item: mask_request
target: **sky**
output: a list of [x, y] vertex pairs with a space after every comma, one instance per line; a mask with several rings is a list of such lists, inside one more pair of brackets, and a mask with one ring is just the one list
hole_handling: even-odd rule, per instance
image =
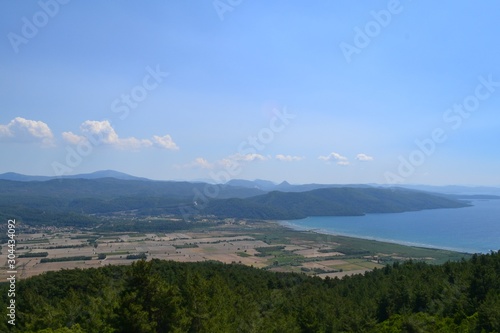
[[0, 172], [55, 176], [86, 173], [109, 169], [158, 180], [200, 180], [223, 182], [232, 179], [263, 179], [296, 183], [360, 183], [500, 186], [500, 31], [498, 25], [499, 2], [489, 1], [345, 1], [247, 1], [243, 0], [167, 1], [96, 1], [42, 0], [3, 2], [0, 17]]

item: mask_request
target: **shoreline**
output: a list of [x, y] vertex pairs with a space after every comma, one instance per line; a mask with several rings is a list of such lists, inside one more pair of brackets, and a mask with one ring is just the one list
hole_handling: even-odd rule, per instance
[[469, 255], [476, 254], [484, 254], [489, 252], [474, 251], [470, 249], [462, 249], [449, 247], [439, 246], [435, 246], [428, 244], [417, 243], [413, 242], [403, 241], [388, 239], [366, 236], [362, 236], [351, 234], [334, 232], [319, 228], [308, 228], [293, 224], [293, 222], [286, 220], [275, 220], [271, 221], [282, 227], [292, 230], [300, 232], [311, 232], [316, 234], [337, 237], [344, 237], [367, 241], [372, 241], [382, 243], [392, 244], [396, 245], [432, 250], [441, 250], [454, 252]]
[[445, 250], [469, 254], [487, 254], [500, 249], [500, 234], [497, 217], [500, 212], [498, 200], [487, 199], [489, 200], [470, 200], [473, 205], [464, 209], [429, 210], [410, 212], [404, 212], [400, 214], [387, 213], [382, 216], [375, 214], [368, 214], [361, 218], [341, 217], [315, 216], [297, 220], [284, 219], [278, 221], [280, 225], [295, 230], [312, 230], [316, 233], [334, 236], [335, 235], [402, 245], [406, 246]]

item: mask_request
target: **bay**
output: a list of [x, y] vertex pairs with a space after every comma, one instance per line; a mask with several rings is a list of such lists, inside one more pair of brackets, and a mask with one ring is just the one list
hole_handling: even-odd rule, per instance
[[500, 200], [474, 200], [471, 207], [452, 209], [439, 209], [400, 213], [380, 214], [370, 214], [363, 216], [328, 216], [310, 217], [298, 220], [279, 221], [282, 225], [299, 230], [313, 230], [320, 233], [376, 240], [408, 245], [424, 247], [445, 249], [471, 253], [487, 253], [500, 250]]

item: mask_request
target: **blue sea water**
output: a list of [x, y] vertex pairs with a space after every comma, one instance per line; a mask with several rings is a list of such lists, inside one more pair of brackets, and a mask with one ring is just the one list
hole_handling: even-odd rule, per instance
[[340, 235], [391, 242], [401, 244], [453, 250], [472, 253], [487, 253], [492, 250], [496, 251], [500, 250], [500, 200], [474, 200], [471, 207], [452, 209], [439, 209], [400, 213], [382, 214], [369, 214], [364, 216], [344, 217], [310, 217], [299, 220], [280, 221], [282, 225], [301, 230], [313, 230], [320, 233]]

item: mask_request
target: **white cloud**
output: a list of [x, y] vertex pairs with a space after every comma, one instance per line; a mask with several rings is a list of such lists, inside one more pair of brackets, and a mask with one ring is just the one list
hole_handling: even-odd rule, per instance
[[246, 154], [236, 153], [225, 158], [220, 161], [222, 164], [226, 164], [226, 162], [234, 163], [234, 161], [239, 162], [241, 161], [246, 162], [250, 162], [258, 160], [263, 161], [268, 159], [264, 156], [260, 154], [254, 153]]
[[375, 159], [371, 156], [369, 156], [365, 154], [361, 153], [356, 156], [356, 158], [357, 160], [362, 161], [372, 161]]
[[282, 161], [288, 162], [299, 161], [304, 159], [304, 157], [299, 156], [295, 156], [279, 154], [275, 156], [276, 159]]
[[206, 160], [206, 159], [202, 157], [197, 157], [193, 162], [182, 165], [176, 165], [175, 167], [179, 169], [190, 168], [197, 168], [208, 169], [212, 169], [214, 165]]
[[205, 159], [206, 158], [199, 157], [197, 158], [196, 158], [194, 162], [195, 164], [196, 165], [202, 168], [209, 169], [213, 167], [214, 166]]
[[118, 138], [116, 142], [112, 144], [118, 148], [126, 150], [138, 150], [142, 148], [147, 148], [153, 146], [153, 144], [151, 140], [145, 139], [138, 139], [134, 137], [131, 137], [127, 138], [123, 138], [125, 139]]
[[319, 156], [318, 159], [328, 162], [330, 162], [334, 161], [339, 165], [349, 165], [349, 161], [348, 161], [347, 157], [341, 155], [335, 152], [333, 152], [328, 155], [324, 156]]
[[67, 142], [76, 145], [87, 141], [87, 140], [84, 136], [80, 136], [75, 134], [71, 132], [63, 132], [62, 135], [63, 139]]
[[103, 144], [112, 146], [116, 148], [130, 150], [137, 150], [154, 146], [159, 148], [175, 150], [179, 149], [178, 147], [169, 135], [161, 136], [154, 135], [152, 140], [146, 139], [139, 139], [134, 137], [120, 138], [114, 129], [108, 121], [94, 121], [88, 120], [80, 125], [80, 130], [83, 135], [78, 135], [71, 132], [63, 132], [62, 135], [63, 139], [69, 143], [74, 144], [90, 141], [92, 144], [97, 145]]
[[235, 160], [246, 161], [252, 161], [259, 160], [263, 161], [267, 159], [266, 157], [260, 154], [255, 153], [249, 154], [242, 154], [238, 153], [238, 154], [233, 155], [233, 157]]
[[166, 135], [162, 137], [156, 135], [154, 136], [153, 137], [153, 141], [158, 147], [167, 149], [172, 150], [178, 150], [179, 148], [176, 144], [172, 139], [170, 135]]
[[0, 140], [29, 143], [30, 142], [40, 142], [44, 146], [52, 146], [54, 143], [54, 137], [52, 132], [47, 124], [41, 121], [30, 120], [20, 117], [16, 117], [6, 125], [0, 125]]
[[211, 163], [203, 157], [196, 158], [193, 162], [182, 165], [177, 165], [176, 168], [201, 168], [205, 169], [222, 168], [234, 168], [243, 163], [248, 163], [256, 161], [263, 161], [268, 160], [268, 157], [255, 153], [250, 154], [246, 154], [237, 153]]
[[92, 121], [88, 120], [81, 124], [80, 129], [84, 136], [92, 138], [97, 139], [102, 143], [107, 144], [119, 144], [119, 138], [117, 134], [114, 129], [108, 121]]

